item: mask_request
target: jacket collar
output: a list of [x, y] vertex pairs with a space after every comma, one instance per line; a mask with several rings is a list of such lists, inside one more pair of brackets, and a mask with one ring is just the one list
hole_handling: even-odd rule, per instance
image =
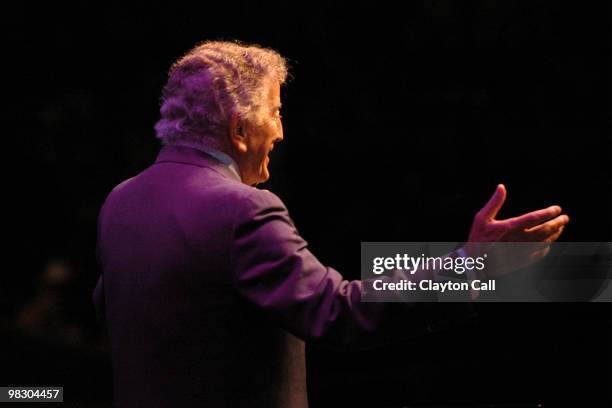
[[209, 153], [194, 147], [178, 145], [166, 145], [161, 148], [156, 160], [155, 163], [162, 163], [166, 162], [190, 164], [211, 169], [216, 172], [239, 182], [241, 182], [239, 175], [234, 171], [231, 170], [227, 164], [223, 163]]

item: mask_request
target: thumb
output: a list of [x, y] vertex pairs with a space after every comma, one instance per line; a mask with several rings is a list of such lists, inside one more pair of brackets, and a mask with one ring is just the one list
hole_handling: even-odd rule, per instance
[[489, 219], [494, 219], [501, 208], [506, 198], [506, 190], [504, 184], [499, 184], [496, 189], [494, 193], [487, 203], [480, 212], [483, 216]]

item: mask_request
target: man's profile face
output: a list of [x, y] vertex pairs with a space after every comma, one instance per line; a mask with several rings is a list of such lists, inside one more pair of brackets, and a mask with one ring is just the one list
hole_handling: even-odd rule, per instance
[[262, 108], [263, 122], [259, 125], [250, 121], [246, 121], [244, 125], [244, 131], [246, 135], [247, 151], [243, 156], [239, 164], [242, 175], [243, 182], [250, 185], [261, 183], [267, 181], [270, 176], [268, 168], [269, 160], [269, 154], [273, 147], [274, 143], [283, 140], [283, 130], [280, 112], [281, 103], [280, 98], [280, 85], [277, 80], [268, 85], [267, 97]]

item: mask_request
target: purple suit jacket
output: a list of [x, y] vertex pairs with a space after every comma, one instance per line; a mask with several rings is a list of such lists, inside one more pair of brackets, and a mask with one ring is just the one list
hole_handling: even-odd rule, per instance
[[105, 319], [111, 344], [115, 403], [117, 407], [307, 407], [305, 373], [304, 340], [339, 347], [358, 347], [429, 333], [452, 323], [458, 318], [451, 305], [420, 303], [403, 304], [361, 303], [362, 287], [360, 281], [347, 281], [335, 270], [320, 263], [298, 233], [283, 203], [271, 192], [244, 185], [226, 167], [204, 152], [189, 147], [165, 146], [161, 151], [155, 163], [141, 173], [115, 187], [105, 202], [100, 213], [97, 252], [103, 273], [94, 292], [94, 302], [99, 315]]

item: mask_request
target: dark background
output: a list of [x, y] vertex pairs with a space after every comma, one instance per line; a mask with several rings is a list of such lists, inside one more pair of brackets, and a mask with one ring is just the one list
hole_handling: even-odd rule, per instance
[[[612, 241], [609, 209], [612, 190], [609, 140], [612, 128], [610, 12], [578, 2], [458, 1], [413, 1], [401, 6], [376, 2], [354, 2], [342, 5], [278, 2], [172, 4], [26, 5], [5, 15], [5, 94], [5, 163], [10, 199], [6, 199], [9, 245], [0, 286], [0, 385], [64, 385], [66, 400], [108, 401], [111, 397], [110, 362], [103, 332], [95, 323], [90, 297], [98, 272], [94, 254], [97, 212], [112, 187], [151, 164], [160, 148], [152, 127], [158, 118], [159, 97], [170, 64], [199, 41], [210, 39], [237, 39], [274, 48], [290, 60], [292, 79], [282, 91], [285, 140], [272, 154], [270, 189], [284, 199], [299, 230], [319, 258], [349, 278], [358, 278], [360, 241], [464, 241], [473, 218], [501, 181], [507, 185], [508, 199], [499, 216], [505, 218], [557, 203], [572, 217], [562, 241]], [[411, 403], [535, 403], [556, 404], [580, 401], [609, 401], [612, 321], [610, 304], [578, 303], [480, 304], [476, 321], [446, 332], [357, 354], [310, 349], [308, 353], [310, 402], [313, 407], [331, 405], [399, 406]], [[48, 291], [62, 294], [51, 313], [57, 323], [50, 330], [26, 324]], [[64, 272], [59, 283], [49, 277], [54, 266]]]

